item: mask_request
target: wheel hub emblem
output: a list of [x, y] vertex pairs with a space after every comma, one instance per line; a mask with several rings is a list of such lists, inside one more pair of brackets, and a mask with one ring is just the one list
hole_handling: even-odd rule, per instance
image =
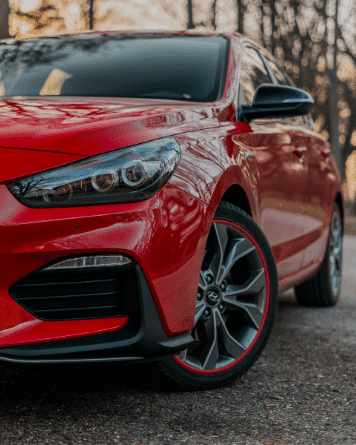
[[217, 305], [220, 299], [220, 297], [218, 293], [216, 291], [212, 290], [207, 293], [207, 302], [212, 306], [213, 306]]

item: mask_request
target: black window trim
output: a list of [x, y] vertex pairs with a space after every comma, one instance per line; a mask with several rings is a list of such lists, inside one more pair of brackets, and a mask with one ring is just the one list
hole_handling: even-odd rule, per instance
[[224, 53], [221, 57], [221, 63], [223, 68], [221, 71], [220, 79], [220, 83], [218, 91], [216, 100], [213, 103], [217, 102], [221, 100], [225, 91], [227, 80], [228, 67], [230, 62], [230, 54], [232, 46], [229, 38], [222, 34], [218, 34], [217, 36], [222, 37], [226, 40], [225, 55]]

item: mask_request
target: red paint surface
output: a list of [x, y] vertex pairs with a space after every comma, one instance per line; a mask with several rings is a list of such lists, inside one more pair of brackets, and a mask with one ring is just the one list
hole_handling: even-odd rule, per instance
[[5, 99], [0, 102], [0, 126], [2, 130], [0, 136], [0, 147], [11, 148], [22, 148], [89, 156], [167, 136], [183, 131], [189, 131], [218, 126], [218, 121], [215, 117], [215, 108], [208, 104], [151, 99], [85, 98], [76, 98], [54, 97], [50, 98]]
[[39, 151], [30, 149], [4, 148], [0, 147], [0, 183], [12, 182], [23, 177], [61, 166], [84, 158], [83, 156], [73, 155], [69, 154], [45, 151]]
[[62, 340], [70, 338], [83, 337], [91, 335], [114, 331], [121, 329], [127, 325], [129, 318], [127, 317], [100, 319], [65, 321], [43, 321], [31, 316], [28, 320], [21, 323], [11, 328], [6, 329], [0, 332], [0, 343], [2, 347], [8, 347], [18, 345], [52, 341], [53, 339], [58, 340]]

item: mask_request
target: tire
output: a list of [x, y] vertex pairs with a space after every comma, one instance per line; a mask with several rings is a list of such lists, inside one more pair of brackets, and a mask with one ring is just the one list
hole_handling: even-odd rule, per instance
[[295, 293], [297, 300], [300, 305], [321, 307], [334, 306], [337, 302], [339, 298], [341, 290], [342, 268], [342, 253], [343, 227], [341, 214], [339, 206], [335, 203], [333, 208], [330, 225], [328, 240], [322, 264], [317, 274], [303, 283], [295, 287]]
[[159, 362], [160, 369], [170, 384], [179, 389], [199, 390], [220, 387], [231, 383], [247, 371], [258, 358], [265, 346], [271, 331], [277, 307], [278, 293], [278, 285], [276, 267], [270, 247], [262, 231], [250, 216], [237, 207], [225, 202], [221, 202], [214, 217], [207, 241], [200, 277], [196, 305], [195, 324], [192, 334], [196, 341], [191, 347], [174, 357], [164, 359]]

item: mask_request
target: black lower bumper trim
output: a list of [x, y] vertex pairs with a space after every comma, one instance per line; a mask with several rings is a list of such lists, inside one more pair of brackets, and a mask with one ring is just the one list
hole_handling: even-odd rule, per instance
[[0, 348], [0, 360], [12, 362], [29, 363], [70, 363], [118, 361], [123, 362], [132, 362], [152, 360], [161, 357], [174, 355], [185, 349], [195, 341], [190, 333], [172, 337], [166, 335], [155, 303], [148, 284], [140, 267], [137, 265], [137, 275], [141, 314], [140, 321], [136, 320], [130, 321], [126, 327], [118, 331], [73, 339], [63, 340], [12, 347]]
[[156, 359], [147, 359], [144, 357], [135, 357], [97, 358], [83, 358], [79, 359], [57, 358], [48, 359], [38, 358], [30, 358], [32, 359], [15, 357], [5, 355], [1, 355], [0, 360], [2, 361], [14, 363], [31, 364], [63, 364], [88, 363], [119, 362], [129, 363], [138, 362], [145, 362], [154, 360]]

